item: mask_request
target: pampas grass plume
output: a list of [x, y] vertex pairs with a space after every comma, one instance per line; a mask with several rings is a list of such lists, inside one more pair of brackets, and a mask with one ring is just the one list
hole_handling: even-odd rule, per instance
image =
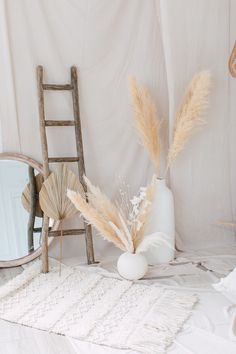
[[149, 154], [155, 168], [155, 171], [158, 175], [160, 167], [160, 155], [161, 151], [160, 136], [160, 132], [161, 122], [157, 115], [155, 104], [148, 90], [144, 87], [139, 84], [134, 77], [130, 76], [129, 79], [129, 83], [133, 104], [134, 116], [136, 128], [142, 144]]
[[184, 96], [179, 110], [175, 118], [175, 124], [173, 136], [173, 140], [169, 150], [167, 161], [167, 170], [174, 161], [185, 146], [187, 142], [197, 128], [205, 122], [202, 117], [208, 105], [208, 99], [210, 88], [210, 73], [207, 71], [202, 71], [194, 76]]
[[111, 226], [103, 216], [84, 199], [80, 194], [68, 189], [67, 191], [67, 195], [68, 197], [74, 205], [81, 213], [86, 220], [97, 229], [106, 240], [113, 243], [114, 245], [124, 251], [127, 250], [125, 246], [122, 242], [117, 236], [115, 232]]

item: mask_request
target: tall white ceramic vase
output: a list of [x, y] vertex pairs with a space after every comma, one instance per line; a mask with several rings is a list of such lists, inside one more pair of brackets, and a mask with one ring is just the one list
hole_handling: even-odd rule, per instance
[[168, 263], [174, 259], [175, 233], [174, 201], [172, 191], [167, 187], [165, 179], [161, 179], [155, 178], [155, 193], [152, 206], [152, 209], [149, 222], [146, 229], [146, 235], [151, 234], [157, 232], [162, 232], [170, 237], [170, 242], [173, 248], [173, 249], [164, 244], [150, 249], [145, 254], [149, 265], [152, 265], [164, 263]]

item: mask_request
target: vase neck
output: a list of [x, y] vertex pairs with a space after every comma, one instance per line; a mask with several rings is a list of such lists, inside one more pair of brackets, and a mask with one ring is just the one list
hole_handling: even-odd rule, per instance
[[156, 184], [159, 186], [165, 186], [166, 188], [166, 180], [163, 178], [156, 178]]

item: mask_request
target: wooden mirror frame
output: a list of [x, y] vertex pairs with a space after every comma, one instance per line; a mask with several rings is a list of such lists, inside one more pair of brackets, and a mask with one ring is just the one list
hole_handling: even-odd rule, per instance
[[[8, 160], [19, 161], [24, 163], [32, 167], [38, 171], [39, 173], [43, 174], [43, 166], [39, 163], [33, 159], [27, 156], [17, 153], [0, 153], [0, 160]], [[7, 261], [1, 261], [0, 259], [0, 268], [7, 268], [20, 266], [33, 260], [41, 255], [42, 251], [42, 247], [41, 246], [36, 249], [36, 250], [29, 254], [23, 257]]]

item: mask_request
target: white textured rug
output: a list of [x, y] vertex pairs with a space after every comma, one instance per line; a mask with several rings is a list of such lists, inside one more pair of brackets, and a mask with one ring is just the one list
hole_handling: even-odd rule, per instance
[[58, 273], [58, 267], [53, 267], [48, 275], [40, 273], [40, 263], [36, 262], [15, 278], [0, 288], [0, 318], [9, 321], [51, 332], [66, 335], [86, 341], [118, 348], [131, 349], [147, 354], [154, 354], [165, 353], [167, 348], [173, 341], [176, 334], [190, 314], [193, 306], [197, 299], [195, 295], [176, 293], [156, 285], [146, 285], [142, 283], [126, 281], [85, 270], [78, 267], [74, 268], [63, 266], [61, 277]]

